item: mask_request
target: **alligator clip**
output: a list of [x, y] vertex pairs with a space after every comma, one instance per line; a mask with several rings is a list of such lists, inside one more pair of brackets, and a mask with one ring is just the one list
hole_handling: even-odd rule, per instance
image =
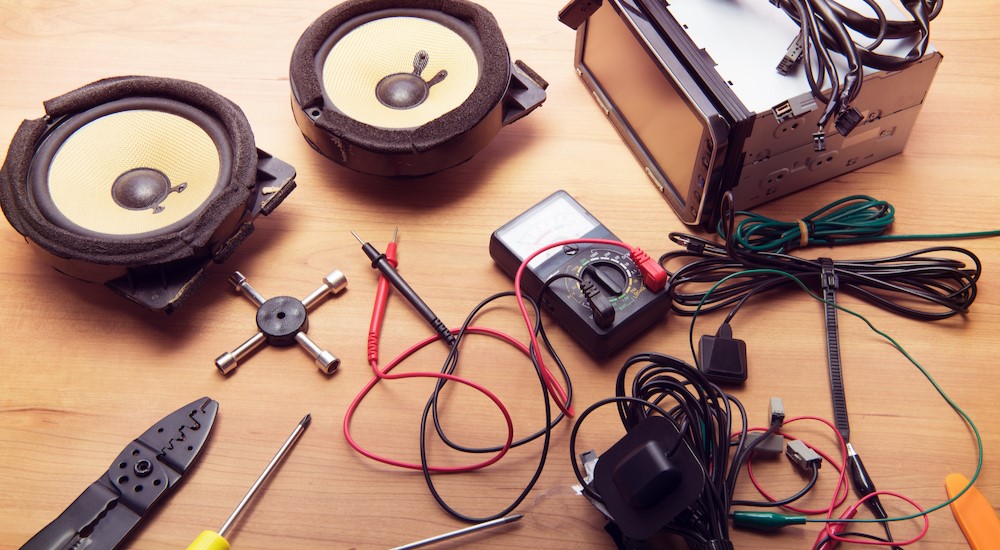
[[123, 449], [106, 473], [88, 487], [65, 511], [22, 546], [22, 550], [57, 550], [110, 549], [117, 548], [139, 522], [177, 483], [200, 453], [213, 426], [219, 406], [217, 401], [204, 397], [181, 408], [159, 421]]

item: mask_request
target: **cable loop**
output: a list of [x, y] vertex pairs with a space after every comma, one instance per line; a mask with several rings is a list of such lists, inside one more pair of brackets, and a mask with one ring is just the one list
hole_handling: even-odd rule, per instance
[[[820, 284], [822, 267], [819, 260], [788, 254], [789, 249], [802, 248], [801, 243], [835, 245], [894, 240], [938, 239], [1000, 236], [999, 230], [952, 234], [886, 235], [896, 215], [892, 204], [864, 195], [853, 195], [838, 200], [794, 221], [775, 220], [753, 212], [734, 210], [731, 193], [725, 193], [721, 203], [721, 217], [717, 229], [724, 242], [720, 244], [692, 235], [671, 233], [668, 238], [686, 248], [660, 256], [660, 262], [668, 272], [673, 312], [691, 317], [700, 303], [702, 313], [731, 308], [728, 322], [750, 296], [788, 286], [790, 280], [765, 273], [735, 277], [722, 284], [705, 299], [706, 289], [728, 276], [746, 270], [777, 270], [789, 273], [806, 282]], [[933, 246], [889, 257], [857, 260], [835, 260], [833, 266], [842, 290], [888, 311], [923, 320], [939, 320], [967, 312], [977, 296], [977, 283], [982, 273], [982, 265], [977, 256], [967, 249], [951, 246]]]

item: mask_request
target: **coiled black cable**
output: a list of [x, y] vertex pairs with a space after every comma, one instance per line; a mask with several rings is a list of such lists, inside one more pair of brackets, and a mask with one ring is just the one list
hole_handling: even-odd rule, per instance
[[[628, 358], [618, 373], [615, 396], [599, 401], [581, 413], [570, 437], [570, 454], [575, 474], [589, 496], [600, 503], [601, 497], [587, 483], [579, 469], [576, 459], [576, 438], [583, 422], [595, 409], [615, 403], [624, 428], [629, 431], [651, 415], [658, 415], [668, 419], [676, 426], [682, 438], [667, 453], [675, 453], [683, 442], [695, 453], [706, 481], [702, 493], [694, 503], [664, 527], [664, 531], [680, 535], [692, 543], [701, 544], [729, 539], [728, 511], [739, 470], [752, 449], [760, 440], [747, 442], [747, 417], [744, 407], [734, 396], [727, 394], [706, 378], [701, 371], [674, 357], [656, 353], [643, 353]], [[733, 428], [734, 412], [738, 415], [737, 438], [730, 461], [730, 435]], [[626, 382], [633, 367], [638, 367], [630, 384]]]
[[[780, 252], [768, 252], [764, 233], [753, 234], [759, 238], [738, 240], [731, 193], [723, 197], [720, 231], [725, 237], [724, 246], [693, 235], [672, 232], [668, 238], [685, 248], [661, 255], [660, 262], [668, 272], [673, 311], [681, 316], [732, 308], [729, 318], [752, 296], [785, 287], [795, 282], [786, 277], [756, 270], [776, 270], [791, 274], [805, 283], [819, 283], [822, 270], [821, 261]], [[953, 246], [932, 246], [888, 257], [857, 260], [833, 260], [833, 267], [841, 290], [886, 310], [920, 320], [939, 320], [967, 312], [977, 296], [977, 283], [982, 273], [982, 265], [978, 257], [967, 249]], [[727, 280], [708, 293], [709, 289], [731, 274], [746, 271], [750, 273]], [[822, 241], [828, 244], [839, 244], [833, 238]], [[836, 231], [849, 231], [842, 223]], [[746, 242], [754, 243], [754, 248], [747, 248]], [[676, 268], [679, 259], [684, 264]]]
[[[499, 512], [485, 517], [474, 517], [460, 512], [447, 503], [436, 487], [427, 457], [428, 445], [427, 439], [429, 418], [433, 415], [433, 422], [437, 434], [442, 441], [453, 449], [469, 453], [489, 453], [499, 451], [502, 447], [477, 448], [460, 445], [447, 436], [440, 421], [438, 405], [447, 380], [439, 379], [422, 412], [419, 450], [422, 471], [429, 492], [442, 509], [457, 519], [472, 523], [478, 523], [500, 518], [509, 514], [525, 499], [539, 479], [547, 459], [552, 430], [565, 416], [561, 413], [553, 420], [550, 397], [538, 361], [538, 350], [531, 346], [529, 353], [542, 392], [545, 422], [540, 430], [511, 444], [511, 449], [542, 438], [540, 453], [536, 468], [531, 478], [509, 505]], [[546, 280], [536, 299], [525, 296], [535, 312], [535, 332], [540, 336], [550, 355], [556, 361], [567, 391], [567, 404], [572, 400], [572, 384], [565, 366], [547, 338], [538, 304], [551, 284], [560, 279], [568, 277], [579, 281], [578, 277], [571, 275], [558, 275]], [[453, 375], [458, 365], [460, 344], [476, 316], [488, 305], [504, 297], [513, 297], [516, 293], [508, 291], [495, 294], [483, 300], [469, 313], [456, 335], [455, 341], [440, 372]]]
[[[901, 3], [912, 19], [907, 21], [889, 20], [876, 0], [863, 0], [875, 16], [866, 16], [845, 7], [835, 0], [770, 0], [783, 11], [800, 27], [800, 41], [805, 52], [803, 57], [808, 81], [814, 98], [827, 105], [817, 122], [821, 132], [831, 117], [840, 116], [854, 108], [850, 105], [860, 92], [863, 80], [862, 66], [887, 71], [897, 71], [921, 59], [929, 47], [930, 21], [937, 17], [943, 6], [943, 0], [907, 0]], [[875, 52], [885, 40], [896, 40], [909, 39], [915, 43], [905, 55], [900, 56]], [[848, 69], [841, 79], [831, 54], [835, 52], [845, 57]], [[872, 39], [872, 44], [859, 45], [851, 35], [850, 30]], [[854, 126], [856, 121], [837, 128], [846, 136]], [[831, 96], [823, 95], [823, 87], [828, 80], [831, 88]]]

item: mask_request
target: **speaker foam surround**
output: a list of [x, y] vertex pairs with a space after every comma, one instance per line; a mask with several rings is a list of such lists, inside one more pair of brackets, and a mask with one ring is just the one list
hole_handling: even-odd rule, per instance
[[506, 43], [494, 17], [486, 9], [465, 0], [348, 0], [320, 16], [301, 36], [292, 55], [290, 73], [294, 116], [307, 142], [324, 155], [341, 164], [362, 172], [391, 176], [417, 176], [436, 172], [468, 160], [491, 140], [501, 127], [522, 117], [545, 101], [545, 82], [522, 62], [511, 63]]
[[171, 311], [192, 291], [210, 263], [223, 261], [252, 230], [255, 216], [271, 212], [294, 187], [294, 168], [257, 149], [248, 121], [236, 105], [201, 85], [174, 79], [135, 76], [104, 79], [45, 102], [46, 117], [24, 121], [13, 139], [0, 174], [0, 205], [12, 226], [58, 270], [80, 279], [104, 283], [124, 296], [150, 308]]

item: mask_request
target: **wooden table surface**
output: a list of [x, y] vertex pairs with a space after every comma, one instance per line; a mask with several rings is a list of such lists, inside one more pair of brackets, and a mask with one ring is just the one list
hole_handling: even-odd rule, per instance
[[[303, 29], [332, 4], [310, 0], [287, 3], [242, 0], [149, 2], [137, 0], [44, 2], [7, 0], [0, 4], [0, 143], [8, 143], [21, 120], [42, 115], [41, 102], [107, 76], [134, 74], [176, 77], [204, 84], [243, 107], [260, 147], [296, 167], [298, 187], [225, 264], [214, 267], [193, 297], [171, 316], [143, 310], [96, 285], [75, 280], [51, 270], [7, 223], [0, 224], [0, 548], [17, 548], [48, 523], [108, 468], [121, 448], [163, 415], [203, 395], [219, 400], [220, 414], [210, 442], [180, 487], [128, 539], [134, 548], [183, 548], [202, 530], [218, 528], [303, 414], [312, 413], [313, 424], [229, 536], [236, 548], [387, 548], [465, 526], [435, 504], [420, 473], [395, 469], [366, 459], [347, 445], [341, 427], [347, 405], [371, 377], [364, 346], [377, 276], [349, 231], [353, 229], [381, 249], [398, 227], [400, 271], [446, 323], [455, 327], [482, 298], [512, 288], [487, 251], [491, 232], [556, 189], [566, 189], [622, 239], [656, 255], [673, 248], [666, 234], [685, 229], [658, 195], [578, 78], [572, 64], [574, 33], [556, 20], [562, 1], [484, 0], [502, 28], [512, 56], [524, 60], [551, 84], [542, 108], [504, 130], [471, 161], [433, 177], [398, 181], [356, 174], [321, 157], [305, 143], [289, 112], [288, 58]], [[999, 80], [1000, 8], [991, 0], [950, 1], [932, 27], [932, 41], [945, 56], [904, 153], [759, 208], [773, 217], [796, 218], [842, 196], [861, 193], [890, 201], [897, 208], [896, 234], [997, 229], [1000, 204]], [[899, 491], [928, 508], [945, 500], [944, 477], [952, 471], [972, 475], [976, 447], [968, 429], [917, 370], [860, 322], [842, 317], [841, 338], [854, 441], [880, 489]], [[900, 340], [981, 429], [987, 454], [978, 485], [995, 506], [1000, 500], [997, 351], [1000, 346], [1000, 238], [962, 241], [984, 262], [979, 294], [969, 314], [931, 323], [902, 318], [845, 296], [842, 301]], [[751, 302], [737, 318], [735, 330], [749, 345], [750, 379], [732, 392], [745, 404], [753, 424], [766, 421], [768, 397], [782, 396], [789, 415], [831, 416], [821, 306], [803, 295], [788, 294]], [[574, 492], [568, 445], [571, 424], [557, 426], [543, 474], [517, 511], [526, 516], [517, 524], [442, 547], [545, 548], [611, 548], [600, 513]], [[226, 283], [230, 272], [240, 270], [263, 295], [307, 295], [334, 268], [347, 274], [349, 289], [312, 312], [309, 335], [343, 360], [339, 373], [324, 376], [300, 348], [264, 348], [227, 378], [217, 371], [212, 361], [253, 334], [255, 308]], [[419, 416], [431, 385], [428, 380], [386, 381], [367, 398], [353, 425], [355, 437], [375, 452], [417, 461]], [[577, 411], [614, 393], [614, 379], [626, 356], [652, 350], [689, 360], [688, 318], [670, 316], [608, 360], [594, 361], [553, 323], [550, 332], [572, 375]], [[458, 371], [495, 390], [512, 410], [516, 434], [524, 436], [543, 422], [537, 379], [518, 353], [488, 338], [469, 340]], [[515, 451], [483, 472], [436, 477], [446, 501], [468, 515], [488, 516], [504, 508], [529, 479], [541, 451], [537, 443]], [[480, 395], [458, 387], [447, 397], [446, 420], [457, 440], [490, 444], [503, 435], [498, 414]], [[390, 299], [382, 340], [383, 362], [430, 334], [426, 325], [397, 294]], [[737, 548], [808, 548], [819, 527], [813, 524], [768, 536], [734, 530]], [[580, 435], [579, 448], [604, 451], [624, 434], [610, 409], [589, 419]], [[917, 548], [965, 548], [965, 540], [948, 508], [930, 515], [930, 531]], [[867, 259], [912, 250], [926, 243], [901, 242], [803, 253]], [[512, 303], [500, 303], [476, 322], [526, 338]], [[774, 492], [794, 491], [803, 481], [783, 460], [763, 469]], [[437, 370], [446, 352], [442, 345], [421, 352], [399, 369]], [[835, 476], [826, 468], [808, 502], [819, 507], [828, 501]], [[830, 448], [831, 438], [823, 429], [805, 426], [790, 431]], [[451, 456], [436, 445], [431, 455], [456, 464], [470, 459]], [[897, 538], [912, 535], [919, 527], [914, 523], [896, 526]], [[723, 316], [710, 315], [699, 326], [712, 332]], [[737, 495], [751, 496], [750, 482], [743, 477]], [[908, 511], [889, 501], [893, 514]]]

